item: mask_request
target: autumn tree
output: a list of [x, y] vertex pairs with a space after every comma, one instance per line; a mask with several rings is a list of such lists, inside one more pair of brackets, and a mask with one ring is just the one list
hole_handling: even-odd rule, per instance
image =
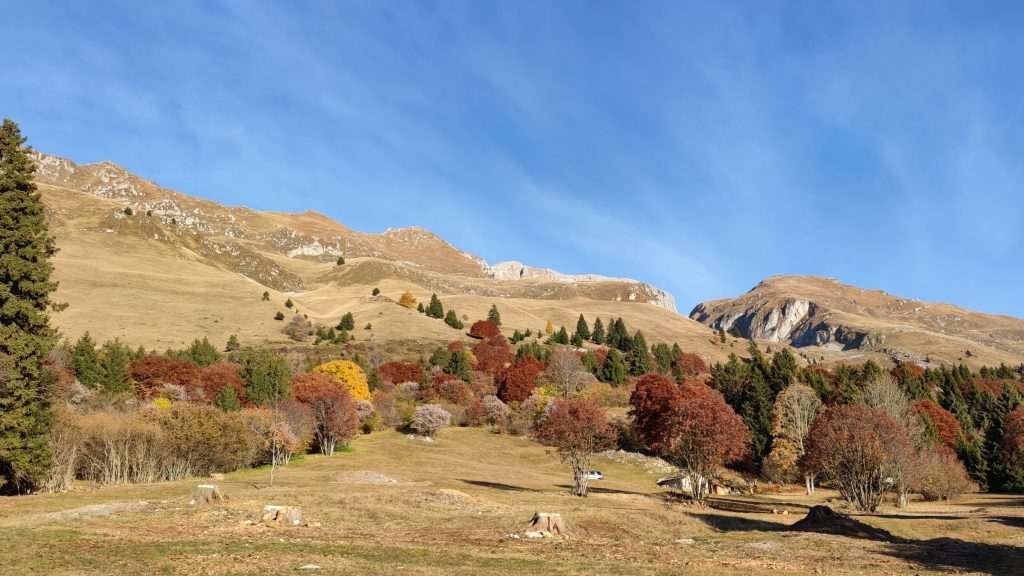
[[639, 380], [630, 401], [632, 414], [638, 432], [649, 448], [660, 453], [668, 460], [682, 469], [690, 483], [692, 499], [702, 503], [708, 495], [710, 477], [719, 467], [745, 457], [749, 452], [750, 435], [742, 420], [724, 400], [720, 393], [703, 384], [688, 384], [678, 388], [670, 379], [660, 375], [648, 374]]
[[[162, 396], [177, 400], [198, 400], [191, 395], [200, 386], [200, 368], [194, 363], [188, 360], [151, 355], [130, 363], [128, 369], [131, 381], [134, 382], [136, 396], [142, 399], [148, 399]], [[178, 398], [174, 396], [175, 389], [185, 397]]]
[[603, 409], [594, 400], [578, 398], [557, 398], [547, 411], [535, 432], [536, 438], [542, 443], [556, 448], [561, 460], [569, 465], [573, 474], [573, 482], [572, 495], [586, 497], [589, 466], [594, 453], [614, 448], [617, 433], [608, 423]]
[[[772, 430], [774, 439], [772, 451], [768, 458], [772, 464], [789, 473], [796, 473], [798, 460], [806, 451], [807, 437], [822, 405], [816, 393], [808, 386], [801, 384], [791, 384], [776, 397]], [[805, 476], [805, 485], [808, 496], [814, 492], [814, 479], [813, 472], [808, 472]]]
[[545, 326], [544, 332], [550, 335], [554, 333], [554, 325], [552, 321], [548, 320]]
[[359, 421], [355, 403], [347, 387], [341, 385], [330, 376], [323, 373], [300, 373], [293, 377], [290, 384], [294, 398], [311, 409], [315, 424], [315, 437], [321, 453], [328, 456], [332, 455], [337, 444], [346, 445], [358, 433]]
[[936, 440], [951, 449], [955, 449], [958, 439], [963, 432], [962, 428], [956, 417], [950, 412], [946, 410], [932, 400], [920, 400], [913, 403], [913, 409], [925, 422], [928, 428], [934, 433]]
[[416, 300], [412, 293], [408, 291], [404, 291], [399, 300], [399, 305], [406, 308], [411, 309], [416, 305]]
[[500, 313], [496, 305], [492, 305], [487, 315], [487, 320], [491, 322], [497, 326], [501, 326], [502, 322]]
[[536, 385], [536, 378], [544, 370], [544, 363], [533, 356], [527, 355], [517, 356], [513, 363], [500, 374], [497, 395], [499, 399], [506, 403], [515, 402], [521, 402], [527, 399]]
[[577, 396], [593, 378], [580, 359], [573, 351], [566, 349], [560, 349], [553, 352], [550, 357], [543, 373], [546, 380], [553, 384], [558, 395], [565, 397]]
[[676, 377], [677, 381], [681, 382], [684, 376], [695, 376], [709, 372], [707, 365], [701, 357], [695, 354], [680, 351], [674, 358], [672, 362], [672, 370]]
[[316, 366], [312, 372], [329, 375], [337, 383], [345, 387], [354, 400], [371, 400], [367, 376], [363, 370], [357, 363], [347, 360], [335, 360]]
[[495, 375], [499, 374], [512, 357], [511, 347], [507, 339], [499, 334], [488, 338], [475, 344], [471, 350], [476, 359], [476, 369], [480, 371]]
[[53, 237], [49, 235], [43, 202], [32, 179], [36, 168], [17, 124], [5, 118], [0, 128], [0, 490], [18, 493], [34, 490], [44, 478], [51, 463], [48, 435], [52, 418], [44, 363], [56, 341], [56, 331], [50, 326], [48, 312], [55, 306], [50, 297], [58, 285], [50, 279], [53, 268], [51, 259], [57, 251]]
[[912, 442], [903, 426], [884, 411], [858, 404], [827, 407], [815, 421], [808, 436], [807, 451], [803, 459], [803, 467], [820, 475], [838, 489], [841, 495], [857, 510], [871, 512], [877, 508], [889, 486], [887, 481], [894, 474], [901, 458], [905, 458], [912, 447]]
[[382, 380], [396, 384], [407, 382], [418, 382], [422, 380], [424, 375], [423, 367], [419, 363], [411, 362], [407, 363], [394, 361], [382, 364], [376, 368]]
[[497, 324], [490, 320], [479, 320], [472, 325], [469, 332], [469, 335], [474, 338], [485, 339], [500, 335], [500, 330]]

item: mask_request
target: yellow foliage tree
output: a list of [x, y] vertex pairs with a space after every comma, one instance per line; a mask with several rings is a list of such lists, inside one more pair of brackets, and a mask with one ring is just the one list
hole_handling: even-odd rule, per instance
[[414, 308], [416, 304], [416, 300], [410, 291], [406, 291], [400, 296], [399, 304], [404, 307], [410, 309]]
[[545, 330], [548, 335], [553, 334], [554, 330], [554, 326], [552, 321], [548, 320], [546, 325]]
[[353, 399], [370, 401], [371, 395], [368, 386], [368, 379], [363, 370], [354, 362], [345, 360], [329, 361], [318, 366], [313, 371], [327, 375], [348, 389]]

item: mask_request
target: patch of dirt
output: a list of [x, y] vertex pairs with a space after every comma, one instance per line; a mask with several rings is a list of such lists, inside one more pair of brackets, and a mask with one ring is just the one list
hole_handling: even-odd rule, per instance
[[147, 501], [126, 501], [122, 502], [115, 502], [100, 504], [92, 504], [66, 510], [39, 514], [34, 516], [35, 519], [44, 520], [58, 520], [76, 518], [103, 516], [110, 516], [125, 512], [131, 512], [140, 510], [150, 503]]
[[411, 492], [408, 496], [413, 502], [421, 505], [460, 509], [474, 509], [480, 507], [480, 502], [475, 498], [463, 492], [452, 489], [440, 489], [435, 491], [427, 491]]
[[394, 485], [402, 483], [402, 481], [378, 472], [367, 470], [343, 472], [334, 476], [333, 482], [348, 484], [381, 485]]

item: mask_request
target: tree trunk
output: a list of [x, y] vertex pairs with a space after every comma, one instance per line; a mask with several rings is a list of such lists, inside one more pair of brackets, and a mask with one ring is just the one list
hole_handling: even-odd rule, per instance
[[207, 485], [198, 485], [192, 496], [191, 505], [200, 505], [215, 502], [228, 500], [228, 497], [220, 491], [216, 485], [211, 484]]
[[563, 519], [561, 514], [557, 514], [540, 512], [536, 512], [531, 521], [529, 531], [536, 531], [542, 534], [559, 535], [567, 535], [568, 533]]
[[815, 491], [815, 474], [806, 474], [805, 477], [805, 486], [807, 495], [813, 495]]

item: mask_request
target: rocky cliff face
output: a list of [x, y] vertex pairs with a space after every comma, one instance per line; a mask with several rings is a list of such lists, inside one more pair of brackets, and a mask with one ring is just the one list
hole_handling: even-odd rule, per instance
[[802, 276], [781, 276], [768, 279], [740, 297], [706, 302], [697, 305], [690, 313], [691, 318], [708, 326], [747, 338], [791, 345], [798, 348], [812, 347], [849, 352], [875, 352], [902, 361], [955, 363], [979, 355], [987, 348], [994, 358], [1006, 358], [1009, 363], [1024, 359], [1024, 320], [975, 312], [949, 305], [893, 297], [882, 291], [857, 288], [830, 279]]

